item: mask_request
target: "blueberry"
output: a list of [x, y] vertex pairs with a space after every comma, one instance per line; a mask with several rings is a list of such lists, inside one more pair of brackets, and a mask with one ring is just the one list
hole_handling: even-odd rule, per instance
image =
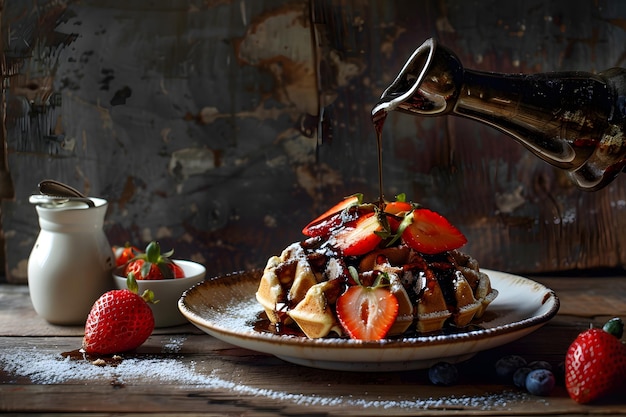
[[511, 380], [516, 370], [527, 365], [527, 363], [525, 359], [517, 355], [508, 355], [501, 358], [496, 362], [495, 367], [496, 372], [499, 377], [509, 380]]
[[527, 376], [526, 381], [526, 388], [529, 393], [533, 395], [542, 396], [546, 396], [550, 394], [555, 385], [555, 378], [552, 372], [548, 370], [544, 369], [535, 369], [530, 372]]
[[526, 388], [526, 380], [527, 376], [532, 370], [531, 368], [527, 367], [521, 367], [516, 370], [513, 375], [513, 384], [517, 387], [525, 390]]
[[527, 366], [533, 370], [538, 369], [544, 369], [552, 371], [552, 366], [549, 362], [541, 360], [537, 360], [539, 361], [534, 361], [530, 362]]
[[430, 367], [428, 373], [429, 378], [432, 383], [436, 385], [442, 385], [447, 386], [452, 385], [456, 383], [458, 379], [458, 373], [457, 368], [453, 364], [446, 362], [438, 362]]

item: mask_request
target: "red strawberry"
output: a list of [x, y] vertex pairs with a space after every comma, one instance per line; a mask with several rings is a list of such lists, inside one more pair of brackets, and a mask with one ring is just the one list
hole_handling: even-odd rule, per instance
[[[565, 384], [570, 397], [578, 403], [588, 403], [616, 391], [626, 383], [626, 346], [613, 334], [603, 329], [593, 328], [579, 334], [568, 349], [565, 360]], [[622, 326], [621, 320], [617, 319]], [[606, 325], [605, 329], [609, 330]]]
[[180, 266], [175, 264], [169, 257], [173, 254], [173, 250], [161, 255], [159, 243], [154, 241], [149, 243], [146, 248], [146, 252], [138, 255], [129, 261], [125, 269], [126, 277], [132, 272], [137, 280], [160, 280], [165, 279], [180, 278], [184, 277], [184, 272]]
[[144, 280], [157, 280], [179, 278], [184, 277], [184, 272], [180, 266], [175, 264], [173, 261], [165, 265], [167, 269], [163, 269], [162, 265], [142, 259], [136, 259], [130, 262], [126, 269], [126, 275], [132, 272], [137, 276], [137, 279]]
[[[376, 341], [384, 338], [397, 318], [399, 305], [396, 297], [389, 289], [380, 285], [380, 279], [373, 286], [369, 287], [358, 285], [351, 286], [337, 299], [336, 306], [337, 317], [343, 328], [352, 339], [358, 339], [368, 341]], [[381, 273], [380, 277], [385, 276]]]
[[341, 250], [344, 256], [355, 256], [362, 255], [371, 251], [382, 241], [382, 235], [384, 235], [385, 227], [377, 211], [372, 211], [361, 215], [355, 220], [345, 225], [345, 227], [338, 229], [334, 235], [334, 245], [337, 249]]
[[407, 214], [399, 227], [399, 231], [404, 241], [416, 251], [426, 254], [435, 254], [459, 248], [464, 245], [467, 241], [466, 237], [454, 226], [448, 222], [448, 220], [439, 214], [430, 210], [422, 208], [418, 208]]
[[318, 222], [314, 224], [309, 224], [306, 228], [302, 230], [302, 233], [309, 237], [327, 236], [334, 230], [341, 226], [345, 222], [346, 217], [351, 217], [344, 214], [348, 213], [342, 210], [329, 216]]
[[146, 302], [153, 302], [154, 295], [148, 290], [141, 296], [137, 294], [137, 285], [131, 273], [128, 281], [129, 289], [108, 291], [96, 300], [88, 316], [85, 326], [85, 333], [82, 346], [86, 353], [104, 355], [123, 352], [137, 348], [147, 340], [154, 328], [154, 320], [152, 311]]
[[116, 260], [116, 266], [120, 266], [125, 264], [129, 261], [134, 258], [141, 253], [140, 249], [127, 243], [125, 246], [113, 246], [113, 250]]
[[396, 215], [409, 212], [413, 210], [413, 206], [411, 203], [403, 201], [395, 201], [386, 204], [384, 209], [385, 213]]
[[348, 208], [360, 205], [362, 202], [363, 194], [356, 194], [346, 198], [332, 207], [312, 221], [302, 230], [303, 234], [310, 237], [319, 236], [328, 234], [328, 232], [342, 223], [341, 212]]

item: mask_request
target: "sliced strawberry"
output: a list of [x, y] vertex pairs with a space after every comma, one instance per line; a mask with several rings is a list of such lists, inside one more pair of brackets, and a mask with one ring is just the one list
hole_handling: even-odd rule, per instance
[[341, 213], [344, 209], [361, 204], [363, 196], [362, 194], [354, 194], [354, 195], [347, 197], [343, 200], [332, 207], [312, 221], [302, 230], [303, 234], [310, 237], [325, 235], [332, 229], [340, 225], [341, 223]]
[[398, 230], [406, 244], [419, 252], [426, 254], [435, 254], [459, 248], [464, 245], [467, 241], [466, 237], [454, 226], [445, 218], [439, 214], [427, 209], [419, 208], [406, 215]]
[[344, 329], [352, 339], [358, 339], [368, 341], [376, 341], [384, 338], [395, 321], [397, 317], [399, 305], [396, 297], [387, 288], [379, 287], [366, 287], [359, 285], [349, 287], [337, 300], [336, 307], [338, 319]]
[[327, 236], [335, 229], [341, 226], [344, 222], [344, 211], [342, 210], [324, 218], [316, 223], [311, 223], [305, 227], [302, 231], [302, 233], [309, 237]]
[[334, 245], [337, 249], [341, 250], [344, 256], [355, 256], [362, 255], [371, 251], [382, 241], [381, 233], [386, 229], [380, 220], [377, 212], [374, 211], [365, 213], [352, 222], [348, 223], [334, 234]]
[[411, 203], [403, 201], [396, 201], [385, 204], [384, 212], [389, 214], [396, 215], [403, 213], [406, 213], [412, 211], [414, 207]]

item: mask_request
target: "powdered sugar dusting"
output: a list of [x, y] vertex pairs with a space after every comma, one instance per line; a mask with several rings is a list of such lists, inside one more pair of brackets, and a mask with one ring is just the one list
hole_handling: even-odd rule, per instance
[[179, 352], [183, 345], [186, 338], [185, 336], [180, 336], [178, 337], [173, 337], [168, 341], [163, 344], [163, 352], [166, 353], [175, 353]]
[[[530, 401], [534, 406], [541, 403], [548, 405], [547, 400], [532, 398], [521, 392], [507, 392], [474, 396], [449, 396], [438, 398], [385, 399], [368, 397], [367, 393], [360, 395], [306, 395], [296, 392], [283, 392], [276, 390], [259, 388], [227, 380], [219, 376], [219, 370], [214, 370], [207, 374], [197, 369], [198, 362], [185, 363], [176, 358], [149, 357], [124, 359], [118, 366], [95, 366], [86, 361], [78, 361], [63, 357], [59, 354], [40, 351], [36, 348], [24, 349], [13, 348], [0, 351], [0, 364], [5, 372], [16, 377], [26, 377], [36, 384], [88, 383], [95, 380], [115, 380], [121, 384], [145, 383], [147, 378], [157, 384], [180, 384], [218, 390], [226, 390], [248, 396], [262, 397], [307, 406], [352, 406], [366, 408], [393, 409], [434, 409], [457, 408], [487, 410], [506, 410], [513, 403], [517, 404]], [[174, 346], [178, 346], [179, 340], [172, 341]]]
[[225, 306], [225, 309], [219, 315], [219, 321], [216, 317], [215, 323], [219, 323], [219, 326], [228, 330], [241, 333], [245, 332], [249, 332], [253, 330], [250, 322], [254, 320], [262, 310], [261, 305], [253, 298], [246, 300], [235, 300], [232, 304]]

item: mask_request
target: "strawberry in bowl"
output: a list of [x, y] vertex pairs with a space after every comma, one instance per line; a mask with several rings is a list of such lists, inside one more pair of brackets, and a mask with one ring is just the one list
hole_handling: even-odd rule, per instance
[[204, 266], [196, 262], [186, 260], [172, 259], [173, 249], [163, 254], [158, 242], [152, 241], [147, 246], [145, 252], [139, 252], [130, 260], [114, 269], [113, 276], [117, 289], [125, 289], [127, 277], [131, 274], [135, 277], [140, 293], [148, 289], [154, 292], [155, 298], [158, 302], [149, 305], [154, 315], [155, 327], [167, 327], [185, 324], [188, 322], [178, 309], [178, 301], [184, 291], [203, 281], [207, 272]]
[[117, 267], [124, 265], [141, 253], [143, 252], [138, 248], [127, 243], [123, 246], [113, 246], [112, 249], [115, 257], [116, 265]]
[[173, 249], [162, 255], [159, 242], [152, 241], [147, 245], [145, 253], [140, 253], [126, 263], [125, 268], [125, 273], [127, 277], [131, 272], [134, 273], [137, 280], [157, 280], [177, 278], [181, 278], [185, 277], [185, 273], [181, 266], [169, 258], [173, 255]]

